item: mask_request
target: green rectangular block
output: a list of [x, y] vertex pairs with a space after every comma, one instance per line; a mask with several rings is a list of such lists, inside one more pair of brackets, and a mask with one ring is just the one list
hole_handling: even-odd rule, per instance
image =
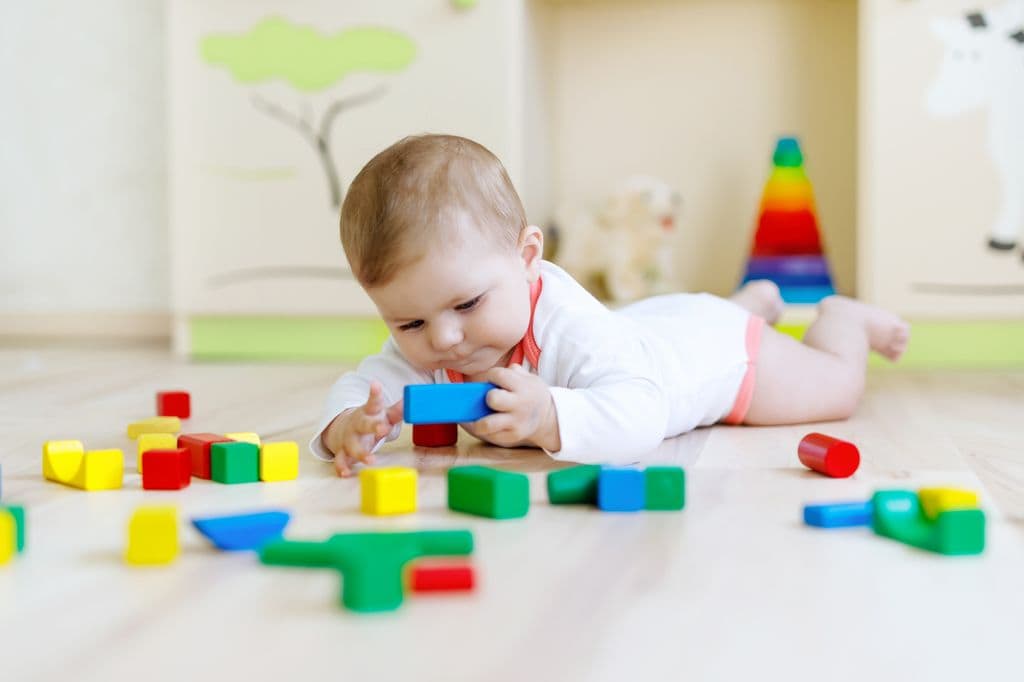
[[525, 517], [529, 508], [529, 478], [523, 474], [503, 471], [481, 466], [465, 466], [448, 469], [448, 507], [455, 511], [497, 519], [508, 519]]
[[934, 523], [935, 529], [933, 543], [930, 549], [946, 555], [972, 555], [981, 554], [985, 547], [985, 530], [986, 522], [984, 512], [980, 509], [963, 509], [940, 512]]
[[876, 534], [893, 539], [911, 546], [946, 555], [975, 555], [983, 552], [985, 544], [985, 515], [981, 509], [964, 509], [941, 512], [934, 521], [927, 518], [916, 493], [905, 490], [877, 491], [872, 498], [873, 514], [872, 525]]
[[253, 443], [239, 442], [231, 442], [213, 443], [210, 450], [211, 462], [211, 480], [228, 484], [259, 482], [259, 447]]
[[23, 551], [25, 544], [25, 537], [26, 533], [25, 524], [25, 517], [24, 508], [19, 505], [0, 505], [0, 510], [5, 510], [12, 514], [16, 525], [16, 548], [19, 553]]
[[685, 508], [685, 473], [682, 468], [673, 466], [657, 466], [644, 469], [645, 483], [645, 509], [650, 510], [676, 511]]
[[547, 477], [547, 487], [549, 502], [554, 505], [563, 504], [597, 504], [598, 477], [602, 468], [598, 465], [580, 465], [550, 472]]

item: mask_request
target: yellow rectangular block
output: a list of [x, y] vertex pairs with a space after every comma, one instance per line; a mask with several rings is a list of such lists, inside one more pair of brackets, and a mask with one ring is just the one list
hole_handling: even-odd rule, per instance
[[224, 437], [240, 442], [248, 442], [260, 446], [261, 444], [260, 438], [258, 434], [253, 432], [239, 432], [237, 433], [230, 433], [224, 434]]
[[66, 484], [70, 483], [81, 467], [84, 453], [84, 448], [82, 442], [78, 440], [63, 440], [59, 441], [46, 441], [43, 446], [43, 458], [42, 463], [44, 479]]
[[361, 509], [364, 514], [375, 515], [390, 515], [416, 512], [417, 502], [417, 473], [415, 469], [404, 467], [366, 468], [360, 472], [361, 496]]
[[5, 509], [0, 509], [0, 566], [8, 563], [17, 552], [17, 525], [13, 514]]
[[973, 509], [978, 507], [979, 502], [978, 493], [969, 490], [950, 488], [924, 488], [919, 490], [918, 495], [922, 510], [926, 517], [931, 520], [936, 520], [940, 512], [964, 509]]
[[170, 563], [175, 560], [179, 552], [177, 509], [172, 506], [151, 506], [138, 508], [133, 514], [129, 522], [128, 533], [128, 542], [124, 559], [129, 563], [136, 565], [157, 565]]
[[181, 428], [181, 423], [179, 417], [154, 417], [129, 424], [127, 428], [127, 434], [130, 439], [135, 440], [141, 435], [147, 433], [178, 433]]
[[88, 451], [83, 455], [82, 465], [69, 484], [87, 491], [109, 490], [122, 488], [123, 482], [123, 452], [119, 449], [107, 449], [105, 450]]
[[150, 450], [163, 449], [177, 449], [177, 438], [174, 434], [168, 433], [145, 433], [139, 435], [137, 442], [137, 471], [141, 474], [143, 469], [142, 462], [142, 457], [143, 453]]
[[260, 447], [259, 468], [259, 477], [261, 481], [270, 482], [296, 479], [298, 475], [298, 445], [294, 442], [277, 442], [275, 443], [265, 443]]

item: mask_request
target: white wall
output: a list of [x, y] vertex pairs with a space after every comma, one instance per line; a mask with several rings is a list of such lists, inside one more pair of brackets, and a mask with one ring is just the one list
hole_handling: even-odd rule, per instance
[[164, 0], [33, 0], [29, 2], [0, 2], [0, 268], [0, 315], [51, 313], [162, 313], [168, 309], [168, 256], [166, 218]]

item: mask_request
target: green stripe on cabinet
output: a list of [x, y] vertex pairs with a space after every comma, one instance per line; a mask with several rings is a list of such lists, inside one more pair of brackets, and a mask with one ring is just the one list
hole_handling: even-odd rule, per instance
[[222, 316], [206, 316], [189, 318], [190, 342], [190, 355], [196, 359], [211, 360], [337, 360], [354, 362], [379, 351], [388, 334], [387, 326], [380, 319], [366, 318], [354, 318]]

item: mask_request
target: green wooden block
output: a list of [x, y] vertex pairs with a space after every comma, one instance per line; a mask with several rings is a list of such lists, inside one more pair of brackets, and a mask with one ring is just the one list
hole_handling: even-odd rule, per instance
[[914, 547], [947, 555], [970, 555], [979, 554], [985, 549], [985, 513], [979, 509], [952, 510], [943, 512], [933, 521], [926, 516], [915, 492], [904, 490], [877, 491], [872, 499], [873, 513], [872, 526], [876, 533]]
[[473, 537], [469, 530], [386, 533], [355, 533], [334, 535], [325, 542], [307, 542], [280, 540], [266, 544], [260, 551], [260, 559], [264, 564], [277, 565], [333, 568], [343, 575], [341, 601], [346, 608], [361, 612], [377, 612], [397, 609], [401, 604], [404, 596], [403, 568], [408, 561], [423, 556], [469, 555], [473, 549]]
[[238, 441], [234, 442], [213, 443], [210, 450], [211, 462], [211, 479], [218, 482], [229, 484], [259, 482], [259, 446], [252, 443]]
[[529, 507], [529, 478], [523, 474], [502, 471], [482, 466], [465, 466], [448, 469], [448, 507], [455, 511], [497, 519], [521, 518], [527, 514]]
[[933, 545], [929, 548], [945, 555], [973, 555], [982, 553], [985, 546], [985, 532], [986, 522], [984, 512], [980, 509], [963, 509], [940, 512], [934, 523], [935, 529]]
[[597, 504], [598, 477], [602, 468], [598, 465], [580, 465], [550, 472], [547, 477], [547, 487], [549, 502], [553, 504]]
[[23, 551], [25, 544], [25, 537], [26, 533], [25, 524], [25, 517], [24, 508], [19, 505], [0, 505], [0, 509], [5, 510], [11, 513], [15, 521], [16, 527], [16, 548], [19, 553]]
[[682, 510], [685, 505], [685, 473], [682, 468], [673, 466], [660, 466], [656, 467], [648, 467], [644, 470], [645, 482], [645, 510], [664, 510], [669, 511]]

